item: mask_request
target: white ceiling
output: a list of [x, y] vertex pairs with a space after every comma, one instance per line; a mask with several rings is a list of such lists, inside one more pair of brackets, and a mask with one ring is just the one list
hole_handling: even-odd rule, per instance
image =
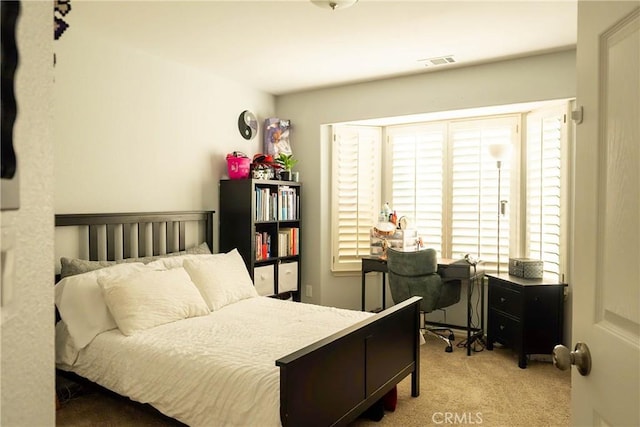
[[[361, 0], [350, 8], [334, 11], [319, 8], [307, 0], [261, 1], [151, 1], [116, 2], [104, 0], [90, 4], [98, 18], [90, 27], [112, 38], [120, 38], [136, 48], [186, 64], [209, 69], [221, 77], [243, 82], [248, 86], [277, 95], [310, 89], [431, 71], [521, 56], [575, 48], [577, 28], [577, 0], [535, 1], [432, 1], [424, 0], [402, 1]], [[420, 60], [440, 56], [452, 56], [458, 61], [454, 64], [426, 67]], [[73, 23], [73, 9], [68, 20]]]

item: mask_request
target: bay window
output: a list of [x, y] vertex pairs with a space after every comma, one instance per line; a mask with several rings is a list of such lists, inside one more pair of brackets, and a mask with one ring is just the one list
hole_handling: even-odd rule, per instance
[[[404, 216], [409, 220], [409, 226], [416, 229], [427, 247], [435, 248], [441, 258], [461, 258], [468, 253], [481, 260], [486, 271], [496, 271], [499, 260], [501, 273], [508, 271], [508, 256], [529, 257], [544, 260], [545, 274], [558, 277], [562, 272], [565, 199], [561, 186], [564, 181], [567, 139], [565, 110], [561, 107], [527, 113], [382, 127], [334, 126], [332, 201], [334, 200], [332, 229], [333, 239], [333, 271], [360, 271], [360, 256], [368, 255], [369, 231], [376, 224], [381, 206], [387, 201], [399, 217]], [[490, 154], [489, 145], [506, 143], [512, 147], [510, 156], [498, 163]]]

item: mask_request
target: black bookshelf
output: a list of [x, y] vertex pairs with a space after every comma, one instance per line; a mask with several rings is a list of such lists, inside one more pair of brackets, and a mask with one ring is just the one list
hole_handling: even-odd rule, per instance
[[242, 256], [252, 279], [260, 294], [281, 297], [291, 295], [295, 301], [300, 301], [301, 263], [300, 250], [301, 221], [300, 208], [301, 184], [297, 182], [273, 180], [241, 179], [243, 180], [221, 180], [219, 192], [219, 217], [220, 221], [219, 240], [219, 252], [226, 252], [236, 248]]

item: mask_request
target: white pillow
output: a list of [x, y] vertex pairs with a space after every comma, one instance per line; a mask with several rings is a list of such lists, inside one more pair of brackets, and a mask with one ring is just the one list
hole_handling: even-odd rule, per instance
[[202, 295], [207, 304], [212, 311], [246, 298], [257, 297], [258, 295], [240, 254], [235, 249], [221, 256], [204, 258], [199, 260], [184, 260], [184, 267]]
[[148, 266], [153, 267], [157, 269], [170, 269], [183, 267], [184, 260], [203, 260], [209, 257], [219, 257], [225, 255], [224, 253], [220, 254], [189, 254], [162, 258], [147, 264]]
[[118, 327], [111, 315], [103, 297], [102, 291], [98, 283], [98, 278], [107, 276], [117, 278], [126, 276], [149, 268], [141, 263], [119, 264], [81, 274], [66, 277], [55, 285], [55, 302], [59, 312], [77, 349], [82, 349], [99, 333]]
[[132, 335], [139, 331], [167, 323], [188, 318], [210, 314], [208, 307], [184, 268], [177, 268], [168, 270], [155, 270], [143, 271], [123, 278], [101, 277], [99, 283], [103, 290], [104, 298], [109, 309], [120, 331], [125, 335]]

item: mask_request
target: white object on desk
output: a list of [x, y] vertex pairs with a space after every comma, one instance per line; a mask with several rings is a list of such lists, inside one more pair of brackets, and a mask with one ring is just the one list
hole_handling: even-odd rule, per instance
[[394, 249], [406, 250], [417, 250], [418, 233], [416, 229], [411, 229], [403, 230], [394, 228], [389, 235], [382, 237], [376, 232], [377, 226], [372, 228], [370, 234], [370, 254], [376, 256], [381, 256], [383, 253], [383, 241], [386, 241], [387, 247], [390, 247]]

